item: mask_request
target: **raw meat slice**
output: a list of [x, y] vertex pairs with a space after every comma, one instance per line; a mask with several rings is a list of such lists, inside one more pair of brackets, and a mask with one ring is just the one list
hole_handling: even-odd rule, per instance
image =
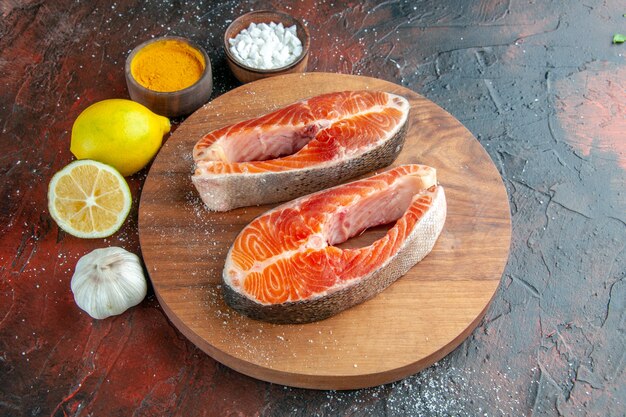
[[388, 165], [395, 160], [403, 145], [407, 127], [409, 104], [403, 97], [385, 92], [371, 91], [351, 91], [325, 94], [295, 103], [260, 117], [221, 128], [206, 135], [194, 146], [193, 153], [195, 168], [192, 180], [206, 206], [211, 210], [224, 211], [239, 207], [284, 201], [328, 187], [365, 173]]
[[[374, 176], [308, 195], [277, 207], [258, 217], [242, 230], [232, 245], [227, 256], [223, 273], [223, 289], [226, 302], [235, 309], [253, 318], [279, 323], [302, 323], [324, 319], [374, 296], [396, 280], [431, 251], [443, 227], [446, 215], [446, 202], [443, 187], [437, 185], [435, 169], [424, 165], [403, 165]], [[365, 247], [348, 249], [341, 249], [335, 246], [373, 226], [395, 222], [382, 238]]]

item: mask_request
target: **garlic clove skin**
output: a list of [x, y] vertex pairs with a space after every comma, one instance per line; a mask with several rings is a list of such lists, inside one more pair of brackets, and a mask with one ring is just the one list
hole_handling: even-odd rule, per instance
[[121, 314], [129, 308], [138, 304], [145, 298], [147, 291], [147, 283], [140, 260], [138, 256], [119, 247], [109, 247], [95, 250], [85, 255], [77, 262], [74, 274], [71, 280], [71, 287], [76, 304], [93, 318], [102, 319], [112, 316]]

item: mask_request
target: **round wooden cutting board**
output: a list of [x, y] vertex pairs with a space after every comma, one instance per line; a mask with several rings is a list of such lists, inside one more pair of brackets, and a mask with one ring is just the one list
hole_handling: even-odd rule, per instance
[[[324, 73], [307, 73], [270, 78], [244, 85], [219, 97], [190, 116], [169, 138], [152, 165], [143, 189], [139, 210], [139, 233], [143, 257], [159, 301], [173, 324], [197, 346], [218, 361], [238, 371], [259, 379], [291, 386], [321, 389], [352, 389], [377, 385], [397, 380], [417, 372], [447, 355], [468, 336], [483, 316], [499, 284], [508, 256], [511, 228], [507, 194], [498, 172], [486, 152], [468, 130], [449, 114], [427, 99], [401, 86], [374, 78]], [[209, 131], [274, 110], [301, 99], [328, 92], [359, 89], [381, 90], [403, 95], [411, 102], [410, 123], [405, 146], [395, 164], [420, 163], [437, 168], [439, 181], [446, 190], [448, 213], [444, 229], [432, 252], [404, 276], [374, 298], [324, 321], [302, 325], [275, 325], [249, 319], [226, 306], [221, 296], [220, 281], [226, 253], [243, 226], [272, 206], [248, 207], [222, 213], [210, 212], [204, 208], [190, 179], [193, 167], [192, 148], [199, 138]], [[369, 244], [385, 231], [375, 228], [348, 242], [352, 246]]]

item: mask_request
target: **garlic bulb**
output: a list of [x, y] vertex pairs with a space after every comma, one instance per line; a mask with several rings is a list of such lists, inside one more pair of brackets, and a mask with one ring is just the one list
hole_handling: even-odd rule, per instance
[[129, 308], [139, 304], [144, 298], [147, 292], [147, 285], [140, 260], [136, 255], [118, 247], [109, 247], [95, 250], [85, 255], [77, 262], [74, 274], [71, 280], [71, 289], [74, 295], [76, 304], [94, 318], [101, 319], [120, 314]]

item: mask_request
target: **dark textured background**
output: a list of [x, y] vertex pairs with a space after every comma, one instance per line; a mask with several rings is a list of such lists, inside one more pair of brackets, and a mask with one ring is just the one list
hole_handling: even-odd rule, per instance
[[[626, 31], [626, 4], [618, 1], [428, 1], [408, 2], [274, 1], [231, 2], [157, 1], [143, 4], [129, 0], [93, 2], [4, 0], [0, 2], [0, 251], [0, 416], [117, 416], [138, 415], [301, 416], [524, 415], [553, 416], [559, 415], [626, 416], [626, 188], [626, 45], [611, 45], [612, 34]], [[71, 123], [88, 104], [107, 98], [128, 97], [123, 76], [123, 61], [134, 46], [150, 37], [171, 34], [189, 37], [208, 49], [215, 72], [215, 97], [237, 86], [225, 64], [221, 41], [228, 22], [246, 11], [276, 7], [305, 19], [312, 36], [309, 70], [369, 75], [407, 86], [443, 107], [468, 127], [494, 159], [509, 191], [513, 222], [512, 253], [499, 290], [483, 322], [459, 348], [443, 360], [419, 374], [393, 384], [349, 392], [310, 391], [263, 383], [231, 371], [199, 351], [171, 326], [152, 294], [139, 306], [115, 318], [96, 322], [76, 307], [68, 285], [77, 259], [94, 248], [116, 245], [140, 254], [137, 231], [137, 206], [147, 169], [129, 179], [134, 199], [133, 212], [121, 232], [108, 239], [80, 240], [61, 232], [47, 214], [45, 192], [51, 175], [72, 160], [69, 146]]]

